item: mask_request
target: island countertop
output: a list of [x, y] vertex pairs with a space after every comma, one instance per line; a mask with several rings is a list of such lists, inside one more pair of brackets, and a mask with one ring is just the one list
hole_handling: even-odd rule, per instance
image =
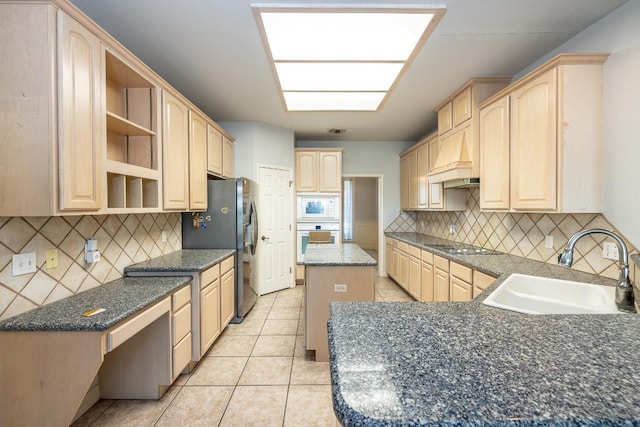
[[640, 382], [640, 345], [637, 338], [640, 334], [640, 317], [631, 315], [521, 315], [500, 310], [476, 313], [469, 303], [337, 303], [332, 303], [329, 331], [331, 371], [335, 413], [344, 426], [437, 425], [537, 426], [544, 425], [640, 425], [640, 408], [635, 398]]
[[376, 266], [378, 262], [356, 244], [350, 243], [341, 243], [336, 245], [332, 244], [308, 244], [304, 256], [304, 262], [305, 266]]

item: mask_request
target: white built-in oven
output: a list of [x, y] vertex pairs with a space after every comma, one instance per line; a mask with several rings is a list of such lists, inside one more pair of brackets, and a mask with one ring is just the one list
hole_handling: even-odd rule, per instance
[[298, 222], [340, 222], [340, 198], [339, 194], [326, 194], [310, 193], [306, 194], [302, 193], [298, 193], [297, 200], [297, 218]]
[[330, 243], [325, 243], [337, 245], [340, 241], [340, 223], [333, 222], [333, 223], [299, 223], [297, 225], [297, 262], [300, 263], [304, 262], [304, 254], [309, 243], [309, 231], [330, 231]]

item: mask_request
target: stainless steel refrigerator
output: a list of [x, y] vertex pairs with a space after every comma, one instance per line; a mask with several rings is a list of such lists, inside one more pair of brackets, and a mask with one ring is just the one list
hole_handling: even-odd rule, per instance
[[188, 213], [183, 213], [182, 222], [182, 245], [184, 249], [235, 249], [235, 313], [232, 323], [241, 323], [257, 299], [255, 276], [256, 272], [255, 265], [255, 253], [258, 233], [257, 198], [257, 183], [246, 178], [234, 178], [225, 180], [208, 180], [208, 210], [204, 212]]

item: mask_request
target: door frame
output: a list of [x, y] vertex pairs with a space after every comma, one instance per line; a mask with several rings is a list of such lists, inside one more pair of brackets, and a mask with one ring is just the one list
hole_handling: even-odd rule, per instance
[[[291, 207], [289, 219], [290, 225], [290, 238], [292, 243], [291, 246], [290, 263], [292, 283], [291, 282], [290, 287], [296, 287], [296, 270], [297, 262], [296, 249], [297, 239], [295, 223], [296, 207], [295, 190], [293, 186], [293, 167], [289, 166], [270, 164], [271, 163], [256, 162], [256, 182], [260, 185], [259, 181], [261, 168], [276, 169], [289, 172], [289, 182], [290, 204]], [[260, 259], [258, 255], [258, 263]]]
[[383, 184], [384, 174], [371, 174], [353, 173], [351, 174], [343, 174], [341, 178], [377, 178], [378, 202], [377, 206], [378, 238], [378, 248], [377, 253], [378, 257], [377, 274], [382, 277], [386, 276], [385, 250], [384, 252], [385, 245], [383, 227]]

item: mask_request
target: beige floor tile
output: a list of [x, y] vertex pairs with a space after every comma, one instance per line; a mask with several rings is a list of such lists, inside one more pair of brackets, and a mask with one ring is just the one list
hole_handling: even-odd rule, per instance
[[206, 386], [204, 387], [183, 387], [181, 391], [171, 403], [158, 422], [154, 427], [193, 426], [214, 426], [218, 424], [222, 417], [235, 387], [229, 386]]
[[197, 366], [187, 382], [187, 386], [206, 385], [236, 385], [242, 373], [247, 361], [248, 357], [204, 357]]
[[294, 352], [294, 356], [297, 357], [304, 357], [306, 354], [306, 350], [305, 339], [304, 335], [297, 335], [296, 338]]
[[250, 357], [240, 378], [238, 385], [288, 385], [290, 380], [292, 364], [292, 357]]
[[259, 307], [254, 306], [249, 312], [247, 315], [245, 320], [248, 319], [266, 319], [268, 316], [271, 310], [271, 305], [267, 306], [268, 305], [263, 305]]
[[246, 318], [242, 323], [238, 324], [229, 324], [226, 328], [224, 334], [227, 335], [259, 335], [265, 320], [256, 318]]
[[281, 427], [283, 423], [284, 413], [287, 397], [287, 386], [238, 386], [235, 390], [220, 424], [221, 427], [254, 426], [269, 427], [267, 426]]
[[185, 384], [187, 382], [191, 375], [191, 373], [187, 374], [182, 374], [178, 376], [173, 385], [177, 386], [181, 386]]
[[273, 320], [267, 319], [264, 324], [261, 335], [296, 335], [297, 333], [298, 320]]
[[289, 390], [284, 423], [284, 427], [339, 426], [338, 422], [334, 414], [332, 403], [331, 389], [331, 385], [313, 385], [309, 386], [297, 385], [290, 385]]
[[297, 333], [299, 335], [304, 335], [305, 331], [305, 320], [304, 316], [305, 315], [301, 316], [298, 322]]
[[279, 307], [293, 307], [297, 308], [301, 307], [302, 299], [302, 295], [278, 295], [275, 300], [272, 308]]
[[282, 336], [275, 335], [271, 336], [260, 336], [257, 341], [252, 352], [251, 356], [282, 356], [287, 357], [293, 355], [295, 344], [295, 335], [290, 335]]
[[271, 309], [267, 317], [268, 320], [298, 320], [300, 316], [300, 309], [295, 307], [276, 307], [276, 309]]
[[258, 335], [233, 335], [225, 334], [217, 339], [214, 343], [211, 348], [206, 354], [206, 356], [249, 356], [257, 340]]
[[70, 427], [85, 427], [89, 426], [99, 417], [106, 411], [108, 407], [112, 405], [115, 401], [113, 400], [101, 399], [92, 406], [92, 407], [78, 418]]
[[171, 387], [160, 400], [117, 400], [104, 411], [104, 412], [91, 426], [107, 427], [138, 426], [152, 426], [160, 417], [182, 387]]
[[313, 359], [304, 357], [294, 357], [291, 375], [290, 384], [295, 385], [330, 385], [330, 371], [329, 362], [315, 362]]

